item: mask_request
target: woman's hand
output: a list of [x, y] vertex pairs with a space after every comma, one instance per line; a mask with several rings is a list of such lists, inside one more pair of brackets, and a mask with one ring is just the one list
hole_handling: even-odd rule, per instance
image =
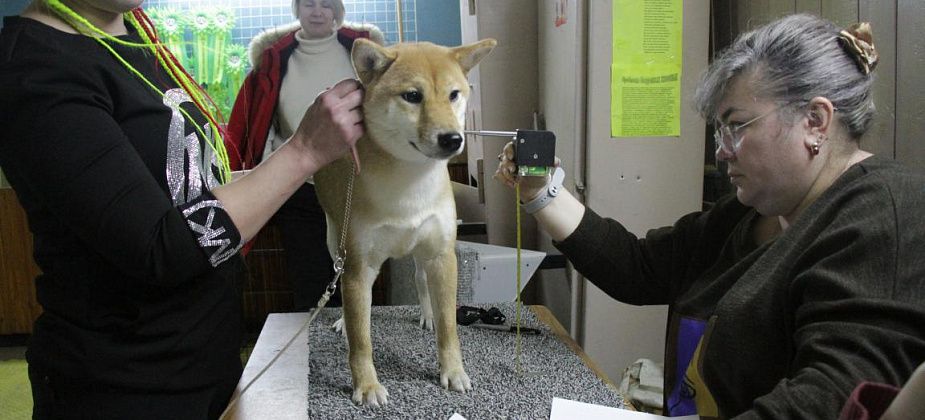
[[319, 95], [305, 113], [295, 133], [283, 146], [247, 174], [212, 190], [213, 194], [222, 202], [244, 241], [250, 240], [293, 193], [304, 183], [307, 176], [314, 175], [318, 170], [349, 152], [364, 133], [361, 107], [364, 92], [358, 81], [349, 79], [342, 81]]
[[[508, 142], [504, 147], [501, 154], [498, 155], [499, 162], [498, 167], [493, 177], [512, 188], [518, 183], [520, 183], [520, 202], [527, 203], [540, 195], [545, 190], [551, 179], [551, 175], [541, 176], [530, 176], [522, 177], [518, 176], [516, 165], [513, 161], [514, 151], [514, 146], [512, 142]], [[554, 167], [558, 167], [561, 162], [557, 156], [554, 161]]]
[[[558, 196], [533, 214], [541, 228], [547, 232], [553, 240], [561, 241], [568, 237], [578, 226], [584, 214], [585, 207], [564, 188], [560, 188]], [[513, 161], [514, 147], [513, 143], [507, 143], [498, 157], [499, 163], [494, 178], [512, 187], [520, 183], [520, 202], [529, 203], [541, 194], [545, 194], [546, 189], [552, 178], [550, 174], [543, 176], [531, 176], [519, 177], [516, 172], [516, 166]], [[554, 168], [561, 164], [559, 158], [554, 158]]]
[[[291, 140], [300, 148], [316, 170], [342, 157], [353, 148], [356, 142], [364, 133], [362, 109], [363, 89], [359, 82], [353, 79], [345, 79], [318, 95], [312, 105], [308, 108]], [[354, 159], [356, 159], [356, 153], [353, 149]]]

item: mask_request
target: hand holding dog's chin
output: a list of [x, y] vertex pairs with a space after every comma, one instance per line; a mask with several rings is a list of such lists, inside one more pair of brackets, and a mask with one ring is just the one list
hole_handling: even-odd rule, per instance
[[326, 165], [350, 152], [359, 138], [363, 135], [362, 114], [360, 107], [363, 91], [354, 80], [344, 80], [319, 95], [306, 112], [296, 132], [290, 140], [302, 151], [308, 173], [312, 174]]
[[297, 133], [289, 140], [298, 151], [302, 163], [301, 167], [306, 176], [313, 175], [329, 164], [351, 153], [351, 149], [359, 137], [344, 139], [333, 136], [317, 135], [310, 137], [299, 137]]

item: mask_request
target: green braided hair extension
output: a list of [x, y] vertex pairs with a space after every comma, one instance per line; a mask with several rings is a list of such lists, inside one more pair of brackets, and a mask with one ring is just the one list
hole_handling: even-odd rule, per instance
[[[172, 57], [166, 47], [158, 40], [149, 36], [149, 32], [154, 33], [149, 21], [144, 23], [138, 21], [137, 13], [146, 18], [140, 8], [124, 14], [124, 18], [134, 27], [144, 42], [140, 43], [128, 42], [115, 37], [98, 28], [58, 0], [43, 0], [47, 5], [63, 20], [81, 33], [96, 40], [99, 44], [109, 51], [114, 58], [155, 92], [163, 97], [165, 93], [158, 88], [114, 50], [104, 39], [123, 46], [148, 49], [153, 52], [161, 66], [165, 68], [173, 81], [190, 95], [195, 105], [208, 119], [212, 133], [211, 142], [206, 142], [214, 151], [219, 161], [220, 182], [225, 183], [231, 179], [229, 160], [224, 144], [222, 131], [212, 112], [205, 105], [205, 100], [208, 96], [201, 88]], [[210, 138], [185, 110], [179, 108], [182, 114], [189, 120], [204, 139]], [[217, 110], [209, 97], [209, 103]]]
[[[194, 103], [208, 119], [214, 133], [219, 133], [218, 136], [213, 136], [213, 147], [221, 163], [222, 177], [222, 182], [229, 180], [230, 173], [229, 160], [223, 141], [224, 134], [220, 129], [219, 125], [214, 116], [216, 113], [223, 122], [224, 118], [218, 106], [199, 84], [194, 81], [165, 45], [158, 40], [153, 25], [141, 9], [135, 9], [128, 19], [145, 42], [156, 46], [156, 56], [161, 65], [169, 70], [168, 73], [175, 82], [189, 93]], [[144, 17], [145, 21], [138, 21], [139, 17]], [[206, 99], [210, 107], [206, 109]]]

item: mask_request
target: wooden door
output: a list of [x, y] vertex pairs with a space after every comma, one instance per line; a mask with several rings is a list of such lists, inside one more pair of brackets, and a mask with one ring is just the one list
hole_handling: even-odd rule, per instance
[[0, 335], [21, 334], [31, 334], [32, 324], [41, 312], [41, 308], [36, 299], [34, 279], [40, 272], [32, 257], [32, 235], [28, 228], [26, 216], [12, 188], [0, 188]]

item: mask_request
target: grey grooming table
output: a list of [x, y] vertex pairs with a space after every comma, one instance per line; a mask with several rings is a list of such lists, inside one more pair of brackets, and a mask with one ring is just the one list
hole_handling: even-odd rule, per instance
[[[458, 327], [466, 370], [473, 382], [473, 390], [466, 394], [443, 390], [439, 383], [434, 334], [418, 328], [418, 308], [414, 306], [382, 306], [372, 308], [372, 326], [374, 358], [380, 382], [389, 390], [389, 404], [379, 409], [354, 406], [350, 399], [352, 391], [350, 374], [346, 361], [346, 342], [340, 335], [330, 330], [330, 324], [340, 316], [340, 308], [325, 308], [310, 328], [310, 338], [304, 331], [280, 357], [240, 398], [225, 419], [292, 419], [407, 418], [448, 419], [455, 411], [469, 420], [488, 418], [548, 418], [552, 398], [557, 397], [623, 408], [625, 404], [613, 384], [569, 336], [545, 307], [533, 306], [523, 308], [521, 326], [541, 328], [542, 335], [521, 335], [521, 362], [528, 375], [518, 375], [514, 361], [515, 334], [462, 326]], [[307, 319], [308, 313], [270, 314], [245, 368], [236, 395], [280, 351]], [[516, 316], [514, 303], [498, 304], [512, 325]]]

